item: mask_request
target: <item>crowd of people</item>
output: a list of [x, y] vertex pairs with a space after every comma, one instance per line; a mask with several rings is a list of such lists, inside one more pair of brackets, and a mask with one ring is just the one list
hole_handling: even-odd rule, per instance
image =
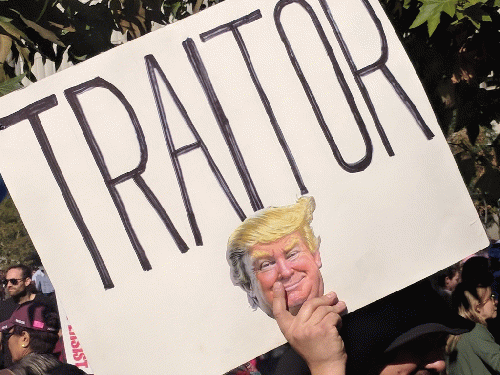
[[61, 327], [54, 290], [42, 267], [34, 273], [27, 265], [19, 264], [9, 267], [3, 274], [2, 283], [4, 290], [3, 298], [0, 302], [0, 329], [1, 333], [0, 364], [0, 375], [82, 375], [86, 373], [72, 365], [65, 363]]
[[487, 375], [500, 373], [500, 319], [497, 315], [498, 296], [497, 291], [500, 284], [500, 244], [494, 243], [487, 249], [459, 263], [452, 265], [421, 281], [351, 313], [345, 314], [345, 305], [332, 293], [306, 301], [295, 316], [288, 312], [283, 287], [278, 282], [274, 289], [273, 313], [288, 343], [228, 373], [232, 375], [335, 375], [339, 374], [422, 375], [438, 374], [447, 375]]

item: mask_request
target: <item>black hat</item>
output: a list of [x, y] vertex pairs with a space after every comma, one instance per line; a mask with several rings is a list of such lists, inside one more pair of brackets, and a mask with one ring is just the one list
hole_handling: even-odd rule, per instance
[[377, 363], [388, 353], [392, 353], [401, 346], [423, 335], [431, 333], [446, 333], [456, 335], [470, 331], [474, 326], [474, 322], [464, 319], [450, 309], [441, 297], [432, 289], [429, 280], [424, 280], [394, 293], [343, 317], [341, 333], [345, 346], [348, 358], [347, 367], [347, 374], [367, 374], [371, 367], [382, 363]]

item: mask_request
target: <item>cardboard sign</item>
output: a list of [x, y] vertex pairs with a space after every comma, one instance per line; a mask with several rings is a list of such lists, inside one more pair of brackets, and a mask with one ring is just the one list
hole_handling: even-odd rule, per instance
[[0, 101], [0, 170], [75, 330], [95, 374], [192, 373], [220, 374], [284, 342], [275, 322], [261, 311], [250, 309], [245, 292], [232, 285], [226, 255], [227, 238], [242, 221], [264, 207], [293, 204], [300, 196], [314, 196], [317, 205], [312, 226], [321, 239], [322, 272], [326, 290], [335, 290], [351, 311], [422, 278], [488, 245], [484, 231], [416, 74], [381, 7], [376, 1], [288, 0], [227, 1], [41, 81]]
[[94, 373], [90, 366], [89, 362], [82, 347], [76, 334], [70, 322], [62, 305], [61, 301], [58, 301], [58, 308], [61, 324], [61, 329], [63, 337], [64, 350], [66, 362], [71, 364], [77, 367], [82, 370], [87, 374], [92, 374]]

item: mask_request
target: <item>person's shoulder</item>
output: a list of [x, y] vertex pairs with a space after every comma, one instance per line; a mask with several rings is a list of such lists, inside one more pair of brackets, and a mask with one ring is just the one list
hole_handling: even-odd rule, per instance
[[486, 335], [491, 335], [490, 331], [488, 330], [487, 326], [477, 323], [476, 324], [471, 332], [473, 331], [476, 334], [483, 335], [488, 334]]
[[56, 303], [53, 297], [44, 295], [43, 293], [36, 293], [35, 298], [34, 296], [34, 301], [44, 304], [56, 310]]
[[8, 299], [0, 301], [0, 322], [9, 319], [12, 314], [14, 311], [18, 306], [18, 305], [12, 298], [8, 298]]
[[51, 375], [87, 375], [84, 371], [73, 365], [65, 363], [61, 363], [60, 365], [52, 369], [49, 373]]
[[462, 334], [462, 335], [464, 339], [474, 341], [480, 339], [478, 340], [494, 341], [493, 336], [490, 331], [489, 331], [485, 325], [478, 323], [477, 322], [473, 329], [469, 332]]

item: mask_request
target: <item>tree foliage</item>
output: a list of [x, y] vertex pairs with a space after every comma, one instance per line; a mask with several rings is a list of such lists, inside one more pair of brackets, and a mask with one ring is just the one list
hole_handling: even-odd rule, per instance
[[57, 70], [66, 55], [71, 63], [76, 64], [114, 47], [111, 35], [116, 32], [126, 36], [127, 40], [134, 39], [151, 31], [154, 25], [161, 26], [184, 18], [222, 0], [71, 0], [0, 0], [0, 96], [19, 87], [21, 78], [14, 67], [21, 61], [23, 66], [23, 72], [29, 80], [35, 82], [36, 78], [31, 72], [35, 53], [39, 53], [43, 59], [53, 61]]
[[498, 160], [500, 149], [500, 140], [498, 126], [500, 119], [500, 13], [500, 0], [381, 0], [404, 44], [426, 90], [442, 129], [449, 143], [476, 206], [486, 226], [490, 226], [497, 218], [500, 195], [500, 172]]
[[0, 268], [3, 269], [12, 264], [23, 263], [32, 267], [41, 265], [40, 259], [35, 249], [23, 224], [16, 208], [11, 198], [9, 197], [0, 202]]

